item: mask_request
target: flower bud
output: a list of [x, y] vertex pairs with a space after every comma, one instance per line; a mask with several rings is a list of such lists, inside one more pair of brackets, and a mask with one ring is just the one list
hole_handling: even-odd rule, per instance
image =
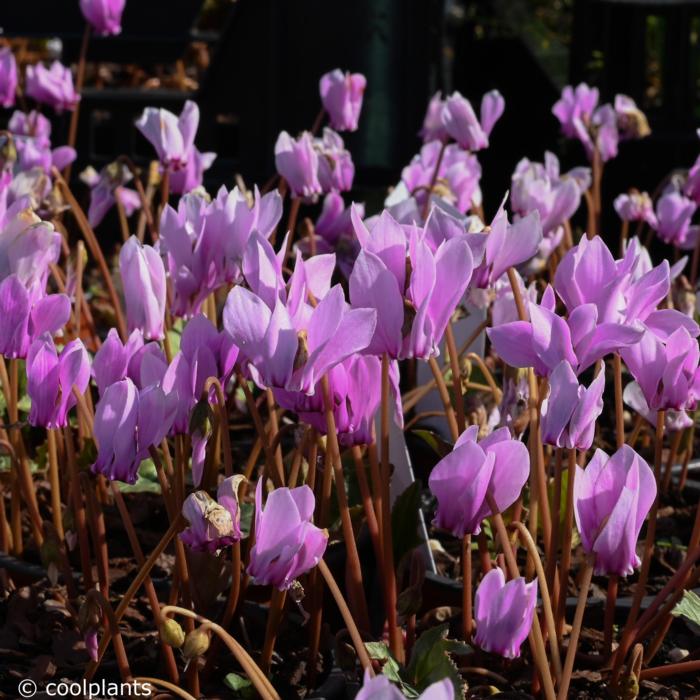
[[210, 634], [200, 626], [186, 635], [182, 648], [182, 652], [184, 657], [188, 663], [194, 659], [206, 653], [210, 644]]
[[178, 648], [182, 647], [185, 641], [185, 634], [183, 629], [179, 623], [175, 620], [170, 618], [166, 618], [160, 627], [160, 635], [162, 640], [171, 647]]

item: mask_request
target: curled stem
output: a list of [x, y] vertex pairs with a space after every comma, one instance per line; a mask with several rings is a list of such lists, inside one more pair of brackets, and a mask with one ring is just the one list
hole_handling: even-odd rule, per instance
[[161, 612], [164, 617], [168, 617], [172, 614], [177, 614], [198, 622], [216, 634], [224, 643], [231, 652], [250, 679], [256, 690], [264, 700], [281, 700], [279, 695], [263, 672], [240, 644], [218, 624], [189, 610], [176, 606], [169, 605], [161, 607]]

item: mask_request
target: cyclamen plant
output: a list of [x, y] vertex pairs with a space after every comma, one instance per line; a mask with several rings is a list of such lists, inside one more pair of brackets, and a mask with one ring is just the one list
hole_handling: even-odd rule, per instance
[[[579, 640], [593, 575], [608, 591], [598, 660], [612, 689], [622, 696], [644, 677], [698, 671], [697, 660], [657, 668], [651, 664], [670, 627], [674, 605], [699, 576], [700, 508], [678, 570], [641, 613], [653, 559], [658, 512], [673, 485], [673, 464], [682, 461], [681, 490], [693, 450], [693, 416], [700, 394], [700, 354], [694, 300], [700, 242], [695, 220], [700, 199], [700, 164], [667, 181], [654, 197], [633, 188], [605, 204], [600, 193], [604, 162], [624, 155], [624, 142], [650, 133], [644, 113], [624, 94], [601, 106], [597, 88], [567, 86], [552, 110], [566, 136], [580, 141], [590, 165], [561, 173], [557, 156], [546, 151], [543, 163], [520, 159], [498, 210], [485, 217], [479, 154], [488, 147], [507, 102], [497, 90], [482, 96], [479, 116], [461, 93], [431, 98], [420, 133], [423, 143], [380, 212], [351, 200], [356, 168], [339, 132], [361, 129], [363, 96], [372, 87], [361, 74], [335, 69], [319, 79], [321, 114], [301, 135], [281, 131], [273, 148], [277, 174], [266, 192], [244, 182], [208, 195], [203, 176], [216, 156], [195, 147], [200, 108], [188, 100], [179, 115], [148, 106], [134, 126], [151, 143], [161, 196], [147, 197], [141, 171], [125, 156], [81, 176], [91, 195], [87, 216], [73, 193], [69, 175], [82, 87], [65, 65], [25, 67], [25, 97], [73, 115], [67, 146], [52, 147], [51, 123], [35, 109], [13, 112], [3, 137], [0, 182], [0, 374], [5, 416], [0, 439], [12, 462], [9, 508], [0, 509], [1, 541], [18, 557], [28, 541], [22, 515], [49, 571], [60, 571], [67, 613], [91, 657], [83, 676], [89, 681], [111, 652], [125, 681], [133, 677], [119, 622], [140, 586], [144, 586], [163, 662], [148, 681], [196, 698], [224, 654], [208, 637], [218, 636], [260, 698], [279, 698], [286, 680], [277, 659], [287, 654], [280, 632], [295, 629], [293, 656], [305, 655], [307, 692], [318, 686], [323, 624], [338, 633], [333, 654], [361, 698], [419, 697], [430, 700], [464, 697], [465, 681], [449, 655], [467, 656], [462, 673], [518, 657], [534, 669], [533, 691], [550, 700], [568, 697], [574, 671], [589, 668]], [[432, 541], [415, 547], [417, 487], [398, 495], [403, 480], [395, 438], [435, 414], [445, 418], [443, 434], [428, 436], [439, 455], [422, 493]], [[422, 581], [440, 542], [461, 549], [461, 645], [430, 623]], [[126, 592], [110, 590], [110, 537], [103, 512], [114, 501], [139, 570]], [[151, 472], [152, 503], [169, 523], [157, 546], [146, 557], [128, 507]], [[80, 1], [90, 33], [119, 34], [124, 1]], [[653, 262], [640, 237], [645, 226], [676, 250], [694, 250], [689, 278], [682, 276], [687, 260]], [[122, 236], [115, 270], [93, 231], [116, 206]], [[10, 49], [0, 49], [0, 105], [14, 107], [19, 68]], [[615, 605], [620, 580], [638, 571], [628, 621], [615, 631]], [[160, 555], [171, 545], [175, 564], [167, 603], [150, 576]], [[618, 213], [622, 223], [615, 254], [600, 235], [603, 206]], [[459, 349], [455, 331], [462, 316], [483, 311], [485, 320]], [[29, 460], [45, 449], [49, 496], [45, 499]], [[97, 261], [105, 295], [84, 289], [85, 265]], [[267, 618], [261, 635], [239, 635], [255, 606], [255, 621]], [[436, 388], [442, 410], [426, 412], [416, 405]], [[487, 672], [506, 691], [513, 665]], [[332, 597], [351, 647], [322, 599]], [[568, 617], [565, 599], [577, 587], [576, 613]], [[489, 340], [486, 353], [470, 352], [476, 338]], [[587, 202], [586, 228], [577, 227], [580, 203]], [[200, 624], [184, 633], [175, 615]], [[433, 380], [416, 384], [423, 363]], [[292, 601], [308, 624], [298, 628]], [[170, 647], [183, 647], [183, 664]]]

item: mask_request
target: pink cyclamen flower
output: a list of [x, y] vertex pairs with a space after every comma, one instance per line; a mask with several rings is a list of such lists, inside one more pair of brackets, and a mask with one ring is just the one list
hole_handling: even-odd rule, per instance
[[646, 329], [638, 343], [621, 350], [621, 355], [630, 371], [639, 384], [649, 407], [654, 410], [675, 409], [694, 409], [700, 394], [700, 370], [698, 366], [700, 358], [700, 351], [697, 340], [698, 330], [696, 325], [691, 334], [685, 324], [686, 315], [673, 310], [675, 323], [672, 318], [666, 333]]
[[563, 360], [567, 361], [578, 375], [607, 354], [638, 342], [644, 332], [641, 327], [610, 322], [599, 323], [598, 309], [591, 303], [582, 304], [565, 319], [555, 313], [556, 300], [552, 288], [548, 286], [539, 305], [530, 301], [528, 305], [530, 321], [515, 321], [488, 329], [487, 333], [498, 355], [507, 363], [514, 367], [533, 367], [539, 376], [548, 376]]
[[93, 30], [99, 35], [116, 35], [121, 33], [121, 18], [125, 6], [126, 0], [80, 0], [80, 8], [83, 15], [90, 24]]
[[620, 194], [614, 201], [614, 207], [619, 217], [624, 221], [643, 221], [653, 228], [657, 227], [657, 221], [653, 206], [652, 200], [647, 192], [632, 191], [628, 194]]
[[559, 161], [553, 153], [545, 152], [544, 163], [537, 163], [524, 158], [517, 165], [512, 177], [510, 198], [513, 211], [523, 217], [533, 211], [538, 211], [544, 235], [550, 235], [576, 212], [579, 206], [584, 189], [578, 177], [587, 175], [587, 169], [577, 169], [577, 171], [560, 176]]
[[204, 172], [210, 168], [218, 154], [211, 152], [202, 153], [193, 145], [187, 157], [186, 166], [177, 170], [173, 170], [170, 175], [170, 192], [181, 195], [191, 191], [201, 186], [203, 181]]
[[[437, 175], [438, 184], [431, 195], [440, 197], [455, 207], [462, 213], [466, 213], [480, 197], [479, 183], [482, 171], [476, 155], [469, 153], [455, 144], [450, 144], [444, 148]], [[420, 151], [402, 171], [401, 178], [406, 187], [421, 208], [424, 206], [443, 144], [436, 140], [424, 144]]]
[[56, 263], [60, 254], [61, 244], [61, 236], [50, 223], [42, 221], [30, 208], [26, 199], [22, 198], [11, 205], [0, 217], [0, 281], [12, 273], [16, 275], [21, 283], [33, 294], [43, 295], [47, 282], [51, 264]]
[[90, 378], [90, 364], [87, 352], [81, 341], [77, 339], [67, 344], [59, 355], [50, 335], [46, 334], [33, 342], [29, 349], [26, 362], [27, 374], [27, 392], [32, 403], [29, 418], [30, 425], [54, 429], [65, 427], [68, 421], [68, 411], [78, 402], [72, 391], [75, 386], [81, 394], [86, 391]]
[[37, 142], [42, 146], [50, 146], [52, 126], [49, 119], [38, 111], [34, 110], [27, 113], [16, 109], [11, 116], [8, 123], [8, 129], [14, 136], [23, 137], [28, 137]]
[[320, 93], [323, 106], [329, 116], [332, 128], [339, 131], [353, 131], [357, 129], [366, 83], [366, 77], [359, 73], [352, 74], [348, 72], [343, 73], [339, 68], [323, 75], [320, 80]]
[[[381, 400], [381, 359], [375, 356], [355, 354], [331, 369], [327, 374], [332, 402], [335, 425], [340, 444], [344, 446], [374, 443], [374, 418]], [[292, 392], [281, 389], [274, 389], [275, 397], [280, 406], [297, 414], [300, 420], [316, 428], [321, 435], [326, 435], [328, 431], [322, 390], [318, 385], [311, 396], [299, 391]], [[390, 379], [395, 396], [401, 395], [398, 389], [398, 365], [393, 361], [390, 365]]]
[[579, 126], [588, 124], [598, 103], [599, 93], [597, 88], [591, 88], [585, 83], [580, 83], [575, 89], [571, 86], [564, 87], [560, 98], [552, 108], [552, 112], [560, 122], [563, 133], [570, 138], [576, 137]]
[[575, 373], [567, 361], [562, 361], [549, 376], [549, 392], [541, 406], [541, 423], [542, 439], [544, 443], [558, 447], [575, 448], [586, 450], [592, 446], [596, 420], [603, 410], [602, 397], [605, 385], [605, 372], [600, 372], [588, 389], [579, 384]]
[[639, 245], [630, 246], [622, 259], [616, 261], [601, 237], [597, 236], [590, 240], [585, 237], [563, 257], [554, 276], [554, 286], [573, 319], [575, 309], [587, 304], [596, 305], [598, 323], [630, 323], [637, 320], [651, 323], [666, 312], [656, 310], [659, 302], [667, 296], [670, 286], [670, 268], [667, 261], [641, 274], [637, 273], [640, 266]]
[[140, 363], [133, 361], [139, 351], [144, 348], [143, 332], [138, 329], [132, 331], [126, 343], [122, 342], [116, 329], [112, 328], [108, 333], [107, 337], [95, 354], [92, 366], [92, 373], [100, 395], [104, 393], [108, 386], [129, 376], [137, 386], [141, 386], [140, 375], [136, 370], [140, 368]]
[[[638, 382], [634, 381], [627, 383], [623, 392], [623, 399], [626, 404], [646, 419], [649, 424], [655, 428], [657, 423], [658, 415], [658, 411], [650, 408], [647, 402], [643, 392]], [[693, 424], [693, 420], [685, 410], [664, 409], [664, 418], [665, 430], [669, 432], [674, 432], [688, 428]]]
[[603, 163], [617, 156], [620, 137], [617, 114], [611, 104], [606, 104], [599, 107], [594, 113], [590, 128], [591, 136], [585, 136], [582, 131], [579, 136], [590, 160], [594, 159], [594, 152], [596, 148]]
[[25, 358], [32, 342], [44, 333], [55, 334], [67, 323], [71, 313], [70, 299], [64, 294], [43, 295], [39, 293], [30, 293], [15, 273], [0, 281], [0, 354], [7, 358]]
[[654, 475], [648, 464], [630, 447], [625, 445], [610, 457], [599, 448], [584, 470], [577, 466], [574, 487], [574, 513], [584, 549], [587, 553], [595, 555], [595, 574], [628, 576], [641, 562], [636, 553], [636, 544], [644, 521], [656, 497], [657, 487]]
[[489, 146], [488, 137], [493, 127], [502, 114], [505, 106], [505, 102], [499, 92], [494, 90], [483, 96], [481, 106], [481, 122], [476, 116], [470, 102], [458, 92], [453, 93], [445, 100], [441, 115], [442, 123], [448, 135], [456, 140], [461, 147], [470, 151], [480, 150]]
[[476, 624], [475, 643], [485, 651], [498, 654], [506, 658], [516, 658], [520, 656], [521, 645], [530, 633], [537, 603], [538, 588], [536, 579], [528, 583], [521, 576], [506, 583], [503, 571], [497, 566], [486, 574], [477, 588], [474, 603], [474, 612]]
[[313, 138], [309, 132], [305, 132], [297, 139], [293, 139], [286, 131], [282, 131], [278, 137], [274, 148], [277, 172], [286, 180], [295, 197], [312, 197], [322, 193], [323, 189], [318, 178], [319, 157], [314, 147]]
[[429, 486], [438, 503], [434, 523], [436, 527], [448, 530], [455, 536], [460, 538], [467, 534], [478, 534], [481, 529], [481, 521], [493, 514], [486, 495], [492, 496], [500, 512], [504, 511], [516, 501], [529, 475], [530, 461], [528, 450], [524, 444], [510, 438], [510, 431], [506, 428], [499, 429], [477, 443], [478, 426], [471, 426], [459, 437], [452, 451], [435, 466], [430, 475]]
[[340, 135], [326, 127], [323, 132], [323, 139], [314, 139], [314, 147], [318, 154], [318, 180], [324, 192], [334, 191], [339, 192], [351, 190], [354, 177], [355, 169], [350, 152], [345, 149], [343, 140]]
[[119, 262], [126, 305], [126, 312], [129, 331], [136, 329], [142, 330], [146, 339], [162, 339], [164, 335], [164, 317], [166, 297], [166, 283], [164, 266], [161, 258], [153, 247], [141, 244], [136, 236], [131, 236], [120, 251]]
[[131, 178], [131, 174], [126, 167], [118, 163], [113, 163], [106, 166], [98, 173], [91, 167], [86, 168], [80, 175], [81, 180], [90, 187], [90, 203], [88, 213], [88, 220], [92, 228], [100, 224], [107, 212], [117, 203], [117, 197], [123, 208], [127, 217], [131, 216], [141, 205], [140, 197], [136, 191], [124, 186]]
[[7, 108], [11, 107], [15, 104], [16, 90], [18, 82], [18, 77], [16, 61], [13, 53], [10, 47], [4, 47], [0, 49], [0, 106]]
[[376, 313], [371, 308], [352, 309], [346, 304], [341, 286], [337, 284], [313, 310], [307, 323], [297, 329], [285, 304], [277, 298], [272, 309], [258, 296], [243, 287], [236, 287], [229, 293], [224, 311], [224, 325], [241, 351], [245, 365], [258, 386], [283, 388], [293, 391], [312, 393], [316, 384], [328, 370], [354, 353], [365, 349], [373, 335], [376, 324]]
[[323, 556], [328, 542], [328, 532], [313, 525], [311, 521], [315, 506], [315, 497], [307, 485], [291, 489], [285, 487], [276, 489], [270, 493], [263, 509], [263, 479], [261, 478], [256, 486], [255, 509], [255, 543], [250, 553], [248, 573], [257, 585], [271, 585], [280, 590], [287, 590], [297, 578], [316, 566]]
[[425, 143], [436, 141], [444, 142], [449, 138], [442, 121], [442, 113], [445, 103], [439, 91], [431, 99], [428, 105], [421, 130], [419, 134]]
[[229, 192], [222, 186], [214, 200], [209, 203], [197, 193], [190, 193], [180, 199], [177, 211], [168, 205], [163, 210], [160, 225], [159, 251], [163, 255], [173, 286], [173, 313], [178, 316], [190, 316], [197, 313], [206, 297], [213, 291], [226, 283], [239, 281], [241, 277], [241, 262], [249, 240], [254, 231], [264, 238], [268, 238], [277, 225], [282, 213], [282, 201], [276, 190], [261, 197], [256, 187], [252, 207], [246, 198], [236, 187]]
[[465, 235], [443, 241], [434, 253], [426, 239], [426, 231], [411, 226], [406, 230], [385, 210], [373, 223], [371, 231], [357, 215], [353, 217], [354, 228], [362, 249], [358, 256], [349, 280], [350, 301], [354, 306], [374, 308], [377, 312], [377, 325], [375, 334], [367, 351], [373, 354], [387, 353], [391, 358], [413, 357], [426, 359], [439, 353], [438, 347], [450, 318], [470, 282], [474, 266], [472, 254]]
[[[369, 674], [369, 670], [365, 670], [362, 687], [356, 696], [354, 700], [404, 700], [405, 696], [389, 679], [386, 675], [380, 673], [372, 678]], [[416, 700], [452, 700], [456, 697], [455, 688], [450, 679], [447, 678], [430, 684]]]
[[238, 487], [243, 477], [239, 475], [226, 478], [220, 484], [217, 490], [217, 500], [212, 499], [205, 491], [196, 491], [188, 496], [182, 506], [182, 513], [190, 525], [179, 535], [181, 540], [193, 550], [215, 552], [241, 539], [240, 522], [240, 512], [238, 496]]
[[94, 434], [98, 447], [97, 461], [92, 465], [92, 473], [100, 473], [110, 480], [117, 480], [132, 484], [136, 481], [140, 463], [149, 455], [149, 448], [160, 444], [167, 434], [174, 418], [177, 401], [177, 394], [166, 395], [159, 386], [153, 385], [141, 390], [128, 378], [111, 384], [105, 391], [96, 406], [94, 425]]
[[193, 155], [194, 142], [199, 122], [199, 108], [195, 102], [187, 100], [179, 117], [167, 110], [147, 107], [135, 123], [138, 130], [148, 139], [155, 149], [161, 162], [166, 169], [176, 171], [184, 169]]
[[77, 154], [74, 148], [66, 146], [51, 149], [51, 124], [48, 118], [33, 109], [29, 114], [19, 111], [13, 112], [8, 124], [8, 129], [13, 135], [17, 153], [17, 166], [21, 172], [15, 175], [15, 180], [31, 175], [27, 171], [40, 167], [45, 173], [38, 173], [39, 178], [46, 184], [47, 192], [50, 187], [50, 181], [42, 175], [49, 173], [52, 165], [60, 170], [75, 160]]
[[682, 248], [686, 247], [686, 242], [689, 236], [691, 220], [697, 208], [694, 201], [675, 189], [669, 189], [661, 195], [656, 204], [657, 235], [665, 242]]
[[494, 284], [509, 268], [518, 266], [530, 260], [537, 254], [543, 238], [543, 232], [538, 210], [535, 210], [511, 224], [504, 209], [505, 199], [493, 220], [488, 234], [475, 234], [484, 237], [484, 255], [481, 263], [474, 273], [474, 284], [480, 288], [486, 288]]
[[58, 112], [75, 109], [80, 97], [74, 88], [72, 75], [70, 69], [55, 60], [48, 69], [42, 63], [26, 66], [26, 94], [38, 102], [51, 106]]

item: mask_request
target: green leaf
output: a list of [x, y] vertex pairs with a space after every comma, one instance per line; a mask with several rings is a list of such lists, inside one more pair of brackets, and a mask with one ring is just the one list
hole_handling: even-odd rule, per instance
[[464, 688], [460, 673], [448, 654], [450, 652], [462, 654], [467, 653], [466, 645], [446, 638], [449, 624], [445, 624], [428, 629], [419, 638], [415, 644], [407, 671], [408, 681], [421, 692], [431, 684], [448, 677], [454, 686], [457, 697], [464, 698]]
[[171, 352], [173, 357], [179, 352], [181, 340], [182, 324], [180, 319], [178, 319], [179, 323], [176, 323], [172, 328], [167, 331], [168, 339], [170, 346]]
[[243, 539], [249, 536], [251, 530], [254, 507], [253, 503], [243, 502], [240, 505], [240, 529]]
[[225, 676], [223, 681], [226, 686], [234, 692], [234, 697], [241, 698], [251, 698], [255, 697], [255, 691], [250, 680], [243, 676], [236, 673], [230, 673]]
[[400, 494], [394, 504], [391, 515], [394, 561], [397, 567], [406, 554], [423, 542], [418, 534], [418, 522], [420, 503], [420, 495], [421, 487], [420, 482], [415, 481]]
[[683, 592], [683, 597], [672, 611], [672, 615], [677, 616], [683, 616], [696, 625], [700, 626], [700, 597], [695, 592], [688, 590]]
[[452, 445], [447, 442], [435, 432], [427, 429], [417, 429], [410, 432], [424, 441], [438, 456], [443, 457], [450, 453], [452, 450]]
[[401, 675], [401, 669], [399, 664], [392, 656], [386, 644], [379, 642], [367, 642], [365, 644], [368, 654], [372, 660], [379, 661], [382, 665], [382, 674], [386, 676], [389, 680], [397, 684], [407, 698], [416, 698], [420, 695], [415, 689], [405, 682]]

